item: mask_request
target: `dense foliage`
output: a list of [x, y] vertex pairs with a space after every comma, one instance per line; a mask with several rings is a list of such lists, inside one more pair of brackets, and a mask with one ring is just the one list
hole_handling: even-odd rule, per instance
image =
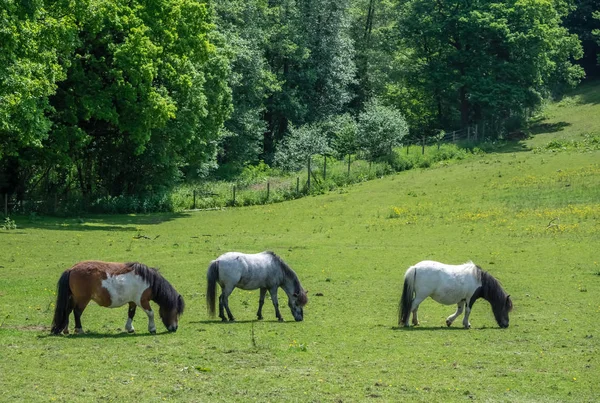
[[[94, 208], [124, 198], [146, 197], [158, 200], [177, 183], [200, 181], [212, 172], [231, 176], [260, 161], [290, 167], [307, 164], [317, 154], [350, 159], [352, 155], [372, 160], [387, 156], [395, 146], [412, 139], [436, 136], [439, 132], [479, 125], [486, 137], [497, 137], [517, 128], [545, 97], [578, 83], [586, 73], [595, 75], [598, 52], [599, 6], [592, 0], [504, 0], [500, 1], [414, 0], [225, 0], [216, 2], [191, 0], [85, 0], [76, 2], [43, 0], [0, 0], [0, 191], [19, 199], [56, 200], [74, 198], [79, 208]], [[575, 61], [584, 55], [583, 68]]]

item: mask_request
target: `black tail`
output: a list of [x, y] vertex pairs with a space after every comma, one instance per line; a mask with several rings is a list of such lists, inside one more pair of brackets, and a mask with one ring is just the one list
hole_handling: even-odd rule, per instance
[[60, 334], [68, 324], [68, 319], [72, 309], [72, 295], [69, 284], [70, 270], [66, 270], [62, 274], [57, 284], [57, 295], [54, 318], [52, 324], [51, 332], [54, 334]]
[[[400, 301], [399, 311], [398, 326], [403, 326], [407, 323], [409, 319], [411, 306], [414, 299], [413, 297], [414, 291], [414, 282], [416, 275], [416, 269], [410, 268], [406, 271], [402, 295]], [[413, 269], [415, 272], [413, 276]]]
[[208, 313], [210, 317], [214, 317], [215, 315], [216, 284], [219, 277], [218, 268], [218, 261], [215, 260], [211, 262], [207, 272], [207, 286], [206, 295], [207, 307]]

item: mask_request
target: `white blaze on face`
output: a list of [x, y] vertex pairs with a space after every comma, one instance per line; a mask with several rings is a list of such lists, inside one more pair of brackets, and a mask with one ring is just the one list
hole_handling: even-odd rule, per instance
[[111, 299], [111, 303], [110, 308], [119, 307], [127, 303], [133, 302], [140, 306], [141, 295], [150, 285], [132, 271], [127, 273], [114, 276], [108, 275], [107, 279], [102, 281], [102, 286], [109, 292]]

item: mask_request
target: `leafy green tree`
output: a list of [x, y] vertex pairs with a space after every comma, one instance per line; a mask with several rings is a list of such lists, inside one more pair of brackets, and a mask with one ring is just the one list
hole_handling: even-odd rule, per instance
[[8, 155], [17, 156], [23, 147], [41, 147], [43, 141], [47, 136], [52, 123], [48, 116], [52, 109], [47, 99], [56, 89], [56, 83], [65, 78], [65, 56], [72, 50], [74, 35], [74, 25], [70, 17], [53, 15], [52, 10], [45, 8], [42, 1], [32, 1], [26, 2], [6, 0], [0, 2], [0, 42], [2, 47], [0, 53], [0, 161]]
[[597, 63], [600, 58], [600, 45], [594, 35], [594, 31], [600, 30], [600, 19], [593, 17], [594, 13], [600, 13], [600, 3], [596, 0], [573, 0], [568, 15], [565, 16], [563, 24], [570, 32], [577, 35], [581, 42], [583, 50], [583, 56], [578, 62], [585, 70], [587, 77], [596, 77], [600, 76], [600, 68]]
[[315, 155], [324, 155], [329, 153], [329, 147], [327, 143], [327, 138], [322, 133], [318, 124], [307, 124], [297, 128], [290, 126], [290, 133], [282, 142], [278, 148], [275, 158], [275, 162], [284, 169], [292, 170], [298, 169], [306, 163], [308, 176], [307, 183], [310, 190], [311, 177], [312, 173], [311, 166], [312, 157]]
[[359, 151], [358, 134], [358, 126], [355, 119], [350, 114], [346, 113], [341, 115], [335, 115], [326, 121], [321, 123], [322, 130], [328, 141], [330, 147], [335, 153], [338, 158], [342, 159], [347, 157], [348, 165], [348, 175], [350, 172], [351, 156]]
[[[600, 28], [599, 29], [595, 29], [591, 32], [596, 39], [598, 45], [600, 48]], [[599, 21], [600, 24], [600, 11], [596, 11], [594, 12], [593, 13], [593, 18]], [[597, 64], [600, 65], [600, 52], [598, 52], [597, 55]]]
[[351, 28], [351, 35], [355, 48], [355, 62], [357, 70], [357, 77], [354, 89], [356, 96], [352, 103], [352, 107], [356, 110], [360, 110], [365, 102], [374, 97], [379, 97], [385, 94], [387, 85], [395, 82], [394, 72], [397, 67], [398, 47], [400, 42], [398, 24], [398, 2], [385, 0], [354, 0], [350, 8]]
[[505, 120], [517, 112], [539, 105], [542, 97], [549, 89], [562, 83], [572, 85], [578, 82], [583, 75], [582, 69], [569, 61], [582, 55], [578, 39], [561, 26], [561, 19], [566, 11], [561, 1], [507, 0], [496, 2], [480, 1], [442, 0], [435, 2], [424, 0], [409, 0], [401, 4], [399, 27], [405, 50], [406, 65], [411, 66], [404, 75], [404, 85], [417, 88], [417, 92], [427, 98], [421, 105], [434, 105], [439, 128], [452, 126], [457, 120], [462, 127], [483, 120]]
[[227, 73], [226, 58], [214, 47], [212, 39], [211, 11], [207, 5], [192, 0], [128, 1], [89, 0], [75, 3], [72, 13], [79, 30], [77, 43], [66, 78], [51, 99], [56, 127], [47, 143], [49, 147], [66, 153], [75, 168], [81, 193], [86, 197], [95, 194], [118, 195], [152, 191], [171, 186], [181, 171], [199, 172], [213, 162], [222, 125], [230, 110], [230, 95], [226, 82]]
[[264, 116], [266, 109], [265, 101], [268, 97], [281, 89], [281, 84], [271, 70], [265, 56], [265, 51], [268, 47], [273, 35], [278, 29], [272, 23], [272, 10], [266, 0], [224, 0], [215, 2], [216, 16], [216, 26], [223, 39], [223, 46], [226, 50], [230, 63], [229, 85], [232, 91], [233, 111], [230, 117], [225, 123], [226, 135], [224, 139], [220, 162], [235, 166], [239, 169], [248, 163], [256, 163], [263, 150], [263, 137], [267, 128]]
[[353, 96], [351, 88], [355, 78], [354, 51], [349, 33], [348, 0], [316, 0], [305, 2], [297, 2], [290, 0], [275, 0], [270, 2], [274, 24], [279, 27], [272, 35], [271, 45], [267, 50], [266, 55], [270, 68], [281, 84], [281, 91], [274, 93], [268, 98], [265, 117], [268, 125], [265, 137], [265, 154], [271, 152], [275, 141], [282, 139], [288, 131], [289, 122], [299, 125], [316, 122], [326, 119], [331, 115], [343, 112]]
[[408, 126], [403, 116], [397, 109], [383, 105], [374, 98], [366, 104], [363, 112], [359, 115], [358, 124], [359, 144], [361, 148], [365, 153], [368, 160], [373, 161], [380, 157], [388, 155], [392, 153], [393, 147], [400, 145], [403, 139], [408, 132]]

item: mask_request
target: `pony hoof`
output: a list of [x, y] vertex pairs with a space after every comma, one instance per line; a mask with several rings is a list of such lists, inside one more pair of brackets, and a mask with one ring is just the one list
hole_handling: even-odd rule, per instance
[[156, 329], [152, 329], [154, 330], [149, 330], [150, 333], [154, 335], [156, 334]]
[[448, 328], [449, 327], [452, 325], [452, 322], [448, 320], [446, 320], [446, 324]]
[[76, 328], [75, 331], [76, 334], [84, 334], [84, 332], [82, 328]]
[[278, 322], [284, 322], [284, 319], [282, 318], [278, 318]]
[[135, 329], [130, 329], [126, 331], [129, 333], [130, 334], [135, 332]]
[[263, 317], [261, 316], [257, 316], [257, 320], [263, 320]]
[[230, 322], [235, 322], [235, 319], [234, 318], [230, 318], [229, 321]]

